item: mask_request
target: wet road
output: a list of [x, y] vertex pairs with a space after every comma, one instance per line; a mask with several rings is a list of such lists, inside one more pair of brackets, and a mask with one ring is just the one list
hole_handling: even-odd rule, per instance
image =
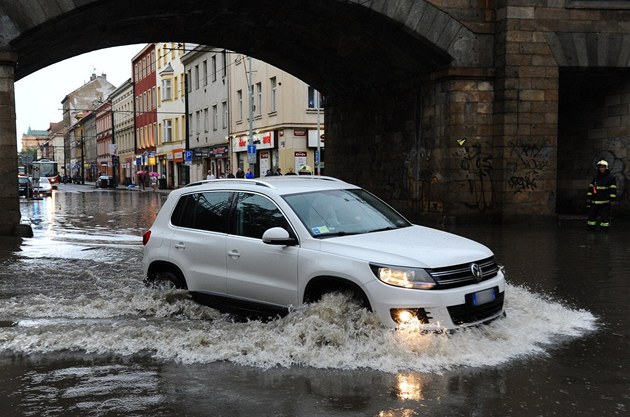
[[381, 329], [370, 314], [351, 309], [343, 298], [333, 297], [272, 322], [237, 322], [213, 309], [193, 303], [182, 291], [161, 292], [144, 288], [141, 275], [142, 232], [151, 224], [165, 196], [154, 192], [101, 190], [79, 185], [62, 185], [52, 196], [40, 201], [21, 200], [22, 220], [32, 222], [35, 238], [0, 242], [0, 416], [369, 416], [388, 417], [441, 416], [625, 416], [630, 413], [630, 224], [617, 221], [608, 234], [586, 232], [582, 222], [568, 221], [559, 225], [457, 226], [448, 230], [478, 240], [491, 247], [507, 271], [507, 318], [484, 327], [448, 336]]

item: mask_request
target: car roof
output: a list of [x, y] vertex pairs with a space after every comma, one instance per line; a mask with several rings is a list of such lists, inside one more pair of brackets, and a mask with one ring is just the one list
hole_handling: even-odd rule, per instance
[[189, 184], [181, 190], [193, 188], [201, 190], [230, 189], [249, 190], [267, 190], [279, 195], [338, 189], [358, 189], [359, 187], [333, 177], [309, 175], [291, 175], [287, 176], [272, 176], [253, 179], [222, 179], [204, 180]]

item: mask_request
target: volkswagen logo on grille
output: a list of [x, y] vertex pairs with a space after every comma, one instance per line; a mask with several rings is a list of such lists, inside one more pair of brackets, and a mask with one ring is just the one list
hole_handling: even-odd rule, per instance
[[470, 266], [470, 270], [474, 278], [477, 282], [480, 282], [483, 278], [483, 272], [481, 268], [478, 264], [474, 263], [473, 262]]

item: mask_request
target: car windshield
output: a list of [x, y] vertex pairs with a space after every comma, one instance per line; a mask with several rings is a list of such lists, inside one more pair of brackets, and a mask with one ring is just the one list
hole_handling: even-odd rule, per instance
[[351, 189], [329, 190], [288, 195], [283, 197], [314, 237], [327, 237], [366, 233], [407, 227], [411, 224], [403, 217], [379, 199], [362, 189]]

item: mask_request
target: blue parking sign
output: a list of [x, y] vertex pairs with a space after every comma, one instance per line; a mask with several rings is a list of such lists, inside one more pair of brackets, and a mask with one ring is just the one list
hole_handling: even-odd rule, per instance
[[193, 153], [191, 150], [187, 150], [185, 151], [184, 152], [184, 160], [187, 164], [188, 163], [192, 162], [193, 158]]

